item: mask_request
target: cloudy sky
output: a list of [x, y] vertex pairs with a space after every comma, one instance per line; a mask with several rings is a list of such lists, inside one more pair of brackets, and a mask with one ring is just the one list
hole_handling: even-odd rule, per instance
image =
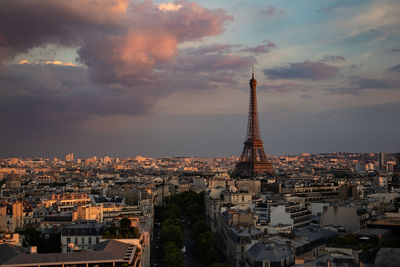
[[83, 157], [94, 155], [127, 156], [219, 156], [240, 154], [246, 132], [249, 88], [248, 82], [253, 64], [258, 84], [258, 98], [261, 134], [268, 154], [347, 151], [354, 152], [400, 151], [400, 6], [397, 0], [205, 0], [192, 1], [86, 0], [55, 1], [51, 0], [2, 0], [0, 7], [0, 157], [19, 156], [59, 156], [72, 152]]

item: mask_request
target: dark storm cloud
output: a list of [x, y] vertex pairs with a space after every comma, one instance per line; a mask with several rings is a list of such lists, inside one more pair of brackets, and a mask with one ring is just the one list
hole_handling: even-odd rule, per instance
[[400, 64], [396, 65], [388, 69], [389, 72], [400, 72]]
[[144, 77], [148, 81], [139, 83], [135, 87], [118, 84], [93, 84], [87, 76], [88, 68], [76, 66], [69, 66], [29, 64], [9, 65], [5, 70], [0, 72], [0, 123], [2, 127], [0, 134], [1, 139], [12, 136], [27, 140], [37, 136], [46, 136], [63, 133], [78, 134], [89, 121], [97, 117], [116, 115], [125, 115], [129, 116], [148, 113], [159, 98], [182, 88], [189, 90], [208, 90], [216, 87], [209, 82], [232, 83], [229, 73], [221, 72], [207, 75], [198, 75], [192, 72], [167, 72], [159, 71], [157, 77], [152, 76]]
[[67, 128], [74, 124], [79, 123], [93, 116], [100, 115], [111, 115], [120, 114], [131, 115], [146, 112], [154, 102], [151, 91], [138, 92], [121, 88], [112, 87], [95, 86], [88, 80], [85, 69], [81, 67], [73, 67], [49, 65], [44, 66], [26, 65], [9, 66], [5, 71], [0, 72], [0, 112], [1, 116], [0, 123], [5, 126], [3, 132], [21, 128], [30, 129], [23, 134], [30, 135], [50, 131], [55, 131], [62, 128]]
[[[3, 57], [11, 58], [15, 55], [34, 47], [49, 43], [54, 43], [69, 46], [81, 44], [84, 38], [84, 35], [93, 32], [99, 32], [100, 27], [105, 27], [100, 31], [113, 31], [122, 30], [124, 21], [116, 17], [124, 14], [110, 1], [100, 1], [98, 5], [90, 5], [91, 9], [88, 13], [89, 1], [83, 0], [80, 5], [77, 0], [69, 1], [56, 1], [44, 0], [32, 1], [16, 0], [14, 1], [0, 1], [0, 47], [8, 52]], [[108, 12], [101, 11], [101, 8], [107, 8]]]
[[299, 79], [318, 80], [322, 80], [334, 78], [338, 74], [339, 68], [335, 66], [329, 65], [322, 62], [315, 62], [306, 60], [306, 61], [299, 63], [292, 63], [287, 66], [268, 69], [264, 69], [264, 74], [268, 77], [278, 79]]

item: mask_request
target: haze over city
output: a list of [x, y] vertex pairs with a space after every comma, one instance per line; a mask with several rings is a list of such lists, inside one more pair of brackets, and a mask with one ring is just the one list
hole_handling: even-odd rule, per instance
[[87, 0], [58, 1], [44, 0], [30, 1], [0, 1], [0, 135], [1, 157], [60, 156], [73, 151], [78, 156], [107, 155], [124, 157], [138, 154], [148, 156], [202, 156], [239, 155], [245, 138], [248, 108], [249, 81], [253, 64], [257, 81], [260, 130], [267, 154], [313, 153], [343, 151], [360, 152], [399, 151], [400, 78], [400, 6], [397, 1], [294, 0], [280, 1], [154, 1], [100, 0], [95, 2]]

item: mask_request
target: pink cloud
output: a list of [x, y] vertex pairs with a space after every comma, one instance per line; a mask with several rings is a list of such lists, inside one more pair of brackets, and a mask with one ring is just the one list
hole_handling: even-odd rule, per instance
[[52, 43], [68, 46], [77, 46], [80, 61], [88, 66], [92, 78], [97, 82], [106, 82], [126, 84], [141, 78], [140, 76], [151, 71], [159, 65], [171, 60], [176, 54], [178, 45], [183, 42], [219, 34], [224, 30], [224, 23], [234, 18], [219, 8], [214, 10], [204, 8], [197, 4], [184, 1], [162, 8], [150, 1], [104, 0], [95, 1], [89, 0], [78, 0], [64, 1], [42, 0], [32, 1], [16, 0], [0, 2], [0, 9], [3, 10], [0, 20], [0, 59], [11, 58], [20, 53], [41, 45]]
[[[49, 44], [54, 44], [66, 47], [77, 47], [78, 62], [77, 66], [54, 59], [38, 59], [39, 63], [26, 61], [20, 62], [26, 64], [7, 64], [4, 72], [0, 72], [0, 106], [7, 118], [0, 118], [0, 123], [15, 131], [20, 124], [40, 132], [50, 132], [70, 127], [94, 117], [114, 115], [135, 115], [149, 112], [158, 99], [178, 90], [207, 90], [215, 87], [216, 83], [231, 82], [232, 71], [249, 67], [255, 60], [251, 57], [243, 57], [226, 54], [232, 46], [222, 44], [207, 48], [201, 53], [191, 53], [184, 50], [178, 51], [179, 45], [185, 42], [219, 34], [224, 31], [224, 24], [233, 18], [220, 9], [213, 10], [204, 8], [195, 3], [179, 2], [180, 8], [172, 5], [161, 8], [150, 1], [100, 0], [75, 0], [65, 1], [43, 0], [30, 1], [26, 0], [0, 1], [0, 63], [32, 48]], [[219, 56], [210, 56], [214, 52]]]

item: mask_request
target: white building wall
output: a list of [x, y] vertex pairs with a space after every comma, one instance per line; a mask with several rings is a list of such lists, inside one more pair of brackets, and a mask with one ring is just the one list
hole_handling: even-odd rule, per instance
[[360, 229], [360, 222], [358, 217], [356, 208], [352, 207], [338, 207], [330, 206], [326, 207], [321, 215], [321, 225], [339, 225], [345, 228], [347, 233], [352, 233]]
[[310, 204], [310, 209], [313, 216], [321, 215], [323, 212], [324, 207], [330, 206], [329, 205], [329, 203], [314, 202]]
[[279, 205], [277, 206], [272, 206], [271, 209], [270, 221], [270, 225], [274, 226], [280, 224], [289, 225], [293, 225], [293, 220], [290, 216], [290, 213], [287, 213], [285, 209], [285, 205]]

